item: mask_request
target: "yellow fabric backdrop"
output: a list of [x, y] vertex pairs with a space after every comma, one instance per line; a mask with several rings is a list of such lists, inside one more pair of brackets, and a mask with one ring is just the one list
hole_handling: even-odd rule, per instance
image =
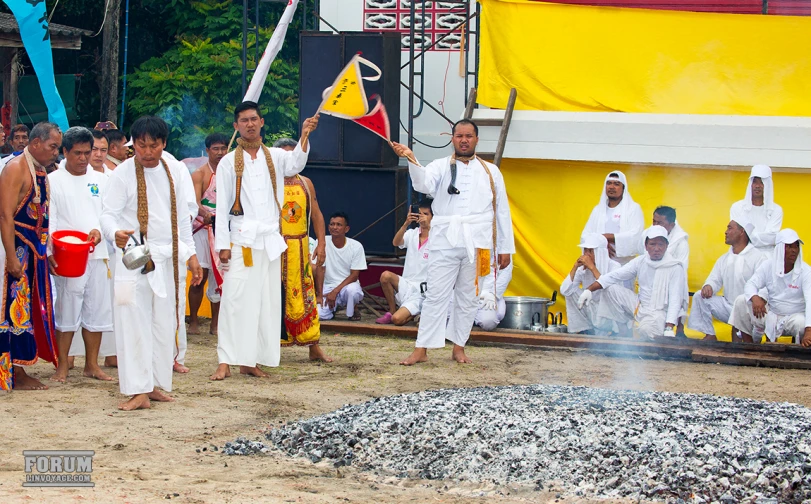
[[[699, 290], [717, 258], [729, 248], [724, 245], [724, 231], [729, 220], [729, 208], [732, 203], [744, 197], [749, 169], [739, 171], [606, 163], [511, 159], [504, 159], [501, 168], [508, 189], [516, 240], [515, 270], [507, 295], [528, 295], [548, 297], [556, 290], [580, 253], [577, 247], [582, 230], [594, 205], [598, 203], [605, 177], [611, 170], [620, 170], [627, 175], [630, 194], [642, 207], [647, 226], [651, 224], [653, 210], [662, 203], [676, 208], [678, 221], [689, 235], [690, 259], [688, 278], [690, 291]], [[793, 227], [808, 244], [811, 239], [811, 223], [808, 219], [806, 195], [811, 193], [811, 178], [804, 173], [774, 173], [776, 201], [784, 208], [784, 227]], [[562, 298], [552, 310], [566, 312]]]
[[718, 14], [550, 4], [525, 0], [479, 0], [483, 7], [478, 98], [479, 103], [496, 108], [504, 108], [511, 88], [518, 88], [517, 108], [529, 110], [648, 112], [658, 113], [811, 116], [811, 17]]

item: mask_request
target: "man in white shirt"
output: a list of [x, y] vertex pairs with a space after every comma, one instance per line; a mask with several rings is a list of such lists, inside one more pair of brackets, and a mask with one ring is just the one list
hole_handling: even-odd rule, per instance
[[[730, 318], [735, 300], [744, 293], [744, 286], [760, 265], [767, 258], [750, 242], [749, 234], [755, 229], [751, 223], [731, 220], [727, 226], [725, 233], [725, 244], [730, 246], [729, 250], [716, 261], [701, 291], [693, 296], [692, 309], [687, 328], [706, 334], [704, 340], [717, 340], [712, 320], [715, 319], [727, 323]], [[732, 341], [736, 341], [736, 329], [732, 327]], [[723, 289], [723, 295], [717, 294]]]
[[599, 203], [593, 209], [581, 235], [581, 243], [586, 234], [595, 233], [604, 235], [608, 242], [609, 257], [622, 264], [629, 262], [638, 252], [638, 242], [643, 233], [644, 225], [644, 219], [640, 205], [632, 199], [624, 173], [617, 171], [613, 171], [606, 176]]
[[[135, 156], [121, 163], [110, 176], [103, 200], [102, 230], [105, 237], [116, 244], [114, 317], [121, 394], [133, 396], [119, 406], [119, 410], [149, 409], [151, 400], [166, 402], [174, 400], [158, 389], [171, 392], [175, 347], [179, 326], [183, 323], [180, 312], [182, 291], [179, 277], [185, 274], [187, 261], [196, 285], [202, 280], [202, 271], [196, 257], [192, 238], [187, 192], [183, 186], [184, 165], [163, 156], [169, 132], [167, 124], [159, 117], [145, 116], [135, 121], [131, 128], [134, 144]], [[143, 240], [148, 244], [150, 260], [143, 268], [129, 270], [122, 263], [122, 248]]]
[[802, 260], [802, 241], [793, 229], [784, 229], [776, 234], [772, 256], [760, 265], [744, 287], [744, 294], [738, 297], [735, 301], [729, 323], [741, 331], [742, 341], [747, 342], [759, 342], [764, 333], [772, 343], [781, 335], [792, 336], [795, 343], [800, 343], [805, 347], [811, 346], [811, 270]]
[[355, 307], [362, 299], [364, 295], [359, 279], [360, 271], [367, 269], [365, 252], [361, 243], [346, 236], [350, 228], [348, 215], [342, 212], [336, 212], [330, 218], [328, 230], [331, 236], [326, 237], [326, 258], [323, 291], [323, 300], [318, 309], [320, 320], [331, 320], [337, 307], [346, 307], [347, 319], [355, 321], [360, 320], [360, 314], [355, 312]]
[[280, 229], [281, 207], [284, 203], [284, 177], [292, 176], [304, 170], [308, 156], [308, 136], [317, 126], [318, 116], [305, 120], [300, 142], [294, 151], [264, 147], [261, 133], [264, 122], [256, 102], [244, 101], [235, 108], [234, 127], [240, 134], [237, 148], [221, 159], [216, 172], [217, 193], [215, 229], [215, 246], [224, 272], [218, 330], [218, 366], [210, 380], [221, 380], [230, 376], [230, 365], [240, 365], [240, 373], [260, 377], [268, 376], [257, 364], [278, 367], [280, 359], [280, 329], [282, 325], [281, 255], [287, 248]]
[[772, 254], [775, 243], [775, 237], [782, 227], [783, 212], [782, 207], [774, 202], [774, 186], [771, 168], [765, 165], [754, 165], [751, 170], [746, 191], [745, 198], [732, 204], [730, 211], [730, 218], [737, 221], [742, 220], [753, 223], [754, 230], [750, 237], [752, 244], [768, 257]]
[[[578, 306], [578, 302], [584, 290], [591, 285], [603, 275], [620, 268], [620, 264], [609, 258], [608, 249], [608, 242], [602, 234], [590, 233], [585, 236], [582, 243], [578, 245], [582, 251], [582, 255], [576, 260], [571, 271], [564, 279], [560, 287], [560, 292], [566, 299], [567, 320], [568, 324], [567, 328], [569, 333], [582, 333], [606, 335], [611, 332], [613, 325], [610, 321], [600, 321], [597, 314], [600, 298], [603, 294], [602, 289], [594, 292], [592, 302], [582, 308]], [[626, 289], [621, 285], [613, 285], [608, 289]]]
[[109, 170], [113, 170], [125, 160], [127, 159], [128, 149], [126, 135], [121, 131], [117, 129], [110, 129], [105, 132], [108, 142], [108, 152], [106, 156], [105, 165]]
[[[454, 125], [452, 141], [455, 153], [451, 156], [435, 160], [424, 167], [419, 164], [411, 150], [400, 144], [392, 144], [394, 151], [409, 160], [409, 172], [414, 190], [435, 198], [432, 205], [434, 215], [429, 241], [428, 288], [422, 311], [415, 351], [400, 364], [409, 365], [427, 361], [427, 349], [444, 348], [446, 338], [454, 343], [452, 358], [458, 363], [471, 363], [465, 351], [478, 307], [476, 280], [487, 268], [506, 269], [515, 250], [510, 210], [504, 180], [498, 168], [476, 156], [475, 151], [478, 141], [478, 126], [472, 121], [463, 118]], [[447, 316], [452, 294], [453, 298], [452, 314], [448, 322]], [[490, 252], [496, 250], [495, 258]]]
[[51, 192], [49, 214], [49, 232], [52, 237], [55, 231], [68, 230], [86, 233], [95, 250], [90, 255], [85, 272], [81, 277], [71, 278], [58, 276], [54, 270], [58, 266], [53, 256], [53, 251], [50, 247], [48, 253], [56, 289], [54, 309], [58, 354], [58, 365], [51, 381], [66, 382], [69, 368], [68, 355], [75, 332], [81, 329], [87, 355], [84, 371], [85, 376], [103, 380], [113, 380], [102, 371], [97, 362], [103, 331], [112, 331], [113, 325], [112, 303], [109, 270], [107, 266], [108, 250], [102, 241], [100, 219], [107, 176], [87, 168], [94, 140], [92, 133], [85, 127], [71, 127], [63, 134], [62, 149], [66, 162], [64, 169], [55, 170], [48, 177]]
[[628, 289], [607, 290], [602, 296], [597, 316], [614, 320], [620, 326], [635, 319], [640, 336], [651, 338], [662, 336], [675, 337], [675, 327], [678, 322], [679, 313], [684, 310], [683, 301], [684, 275], [681, 263], [670, 256], [668, 252], [667, 230], [660, 226], [652, 226], [645, 232], [646, 255], [637, 257], [617, 270], [602, 275], [582, 293], [577, 305], [581, 308], [592, 301], [593, 292], [630, 280], [636, 279], [639, 286], [638, 296]]
[[[429, 237], [431, 220], [433, 216], [431, 208], [432, 199], [426, 198], [418, 205], [419, 213], [409, 212], [406, 220], [393, 239], [392, 244], [402, 249], [406, 249], [406, 254], [402, 277], [388, 270], [380, 276], [380, 283], [390, 310], [383, 316], [375, 320], [379, 324], [393, 324], [401, 327], [420, 313], [423, 301], [423, 293], [421, 287], [427, 280], [428, 249], [427, 244]], [[414, 229], [409, 229], [410, 224], [416, 222], [420, 225]]]

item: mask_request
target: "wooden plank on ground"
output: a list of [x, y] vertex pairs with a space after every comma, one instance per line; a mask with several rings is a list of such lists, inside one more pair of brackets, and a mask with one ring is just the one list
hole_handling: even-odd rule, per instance
[[736, 352], [713, 349], [695, 349], [692, 353], [692, 360], [696, 362], [730, 364], [730, 365], [764, 367], [772, 367], [788, 369], [811, 369], [811, 360], [801, 354], [794, 356], [781, 355], [768, 352], [754, 351]]

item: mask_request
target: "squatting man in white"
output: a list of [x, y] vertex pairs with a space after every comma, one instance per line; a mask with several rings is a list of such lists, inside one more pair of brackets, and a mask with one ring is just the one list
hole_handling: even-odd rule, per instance
[[[455, 124], [452, 131], [453, 155], [436, 160], [424, 167], [419, 164], [411, 150], [399, 143], [391, 143], [395, 153], [408, 159], [410, 175], [414, 189], [433, 198], [433, 216], [429, 238], [428, 286], [414, 352], [400, 364], [409, 365], [427, 361], [427, 349], [444, 348], [446, 338], [454, 342], [452, 358], [459, 363], [472, 362], [465, 354], [465, 346], [469, 338], [478, 306], [477, 277], [488, 267], [503, 270], [509, 265], [515, 249], [509, 204], [502, 174], [496, 166], [481, 159], [475, 154], [478, 138], [478, 128], [474, 122], [464, 119]], [[449, 321], [447, 316], [452, 294], [453, 304]]]
[[800, 343], [805, 347], [811, 347], [811, 295], [811, 268], [802, 261], [802, 241], [793, 229], [785, 229], [776, 234], [772, 257], [761, 264], [744, 287], [744, 294], [735, 300], [729, 324], [740, 330], [744, 342], [759, 342], [764, 333], [771, 342], [775, 342], [778, 336], [792, 336], [795, 343]]
[[[592, 301], [586, 306], [578, 306], [578, 302], [583, 292], [603, 275], [620, 268], [620, 264], [609, 258], [608, 241], [602, 234], [592, 233], [585, 235], [580, 246], [582, 254], [575, 262], [570, 272], [564, 279], [560, 287], [560, 293], [566, 298], [568, 329], [569, 333], [578, 333], [608, 335], [613, 327], [613, 321], [609, 319], [601, 322], [598, 316], [598, 309], [600, 298], [603, 294], [602, 289], [593, 293]], [[611, 288], [624, 289], [620, 284]]]
[[[621, 268], [603, 275], [592, 284], [581, 295], [578, 305], [581, 309], [593, 299], [593, 293], [603, 288], [608, 290], [602, 295], [598, 309], [598, 316], [614, 320], [620, 326], [627, 326], [635, 320], [637, 324], [637, 329], [640, 336], [652, 338], [659, 336], [675, 337], [674, 328], [678, 322], [680, 312], [687, 309], [683, 305], [684, 271], [681, 263], [668, 254], [667, 230], [660, 226], [652, 226], [646, 232], [645, 238], [646, 254], [635, 258]], [[607, 288], [633, 279], [637, 280], [639, 287], [639, 296], [629, 289], [609, 289]]]

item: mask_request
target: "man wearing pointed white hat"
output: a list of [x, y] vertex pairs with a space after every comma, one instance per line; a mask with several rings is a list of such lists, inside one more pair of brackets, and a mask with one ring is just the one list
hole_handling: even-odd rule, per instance
[[638, 253], [638, 241], [644, 229], [644, 220], [641, 207], [631, 197], [625, 175], [619, 171], [613, 171], [606, 176], [599, 204], [594, 207], [581, 235], [581, 242], [586, 234], [593, 233], [602, 234], [608, 241], [609, 256], [621, 264], [626, 264]]
[[[582, 243], [578, 245], [582, 250], [582, 254], [576, 261], [571, 271], [564, 279], [560, 287], [560, 293], [565, 297], [567, 314], [568, 332], [575, 333], [603, 334], [609, 332], [612, 325], [610, 320], [606, 331], [605, 323], [598, 322], [597, 310], [600, 298], [603, 294], [602, 290], [595, 292], [591, 303], [587, 306], [579, 307], [578, 302], [584, 290], [605, 274], [620, 268], [620, 264], [609, 258], [608, 249], [608, 242], [603, 235], [595, 233], [584, 235]], [[634, 293], [621, 285], [611, 286], [611, 289], [626, 289], [632, 294]]]
[[802, 241], [793, 229], [785, 229], [776, 234], [772, 257], [761, 264], [744, 287], [744, 294], [735, 300], [730, 323], [741, 331], [743, 342], [759, 341], [764, 333], [771, 342], [775, 342], [778, 336], [785, 335], [792, 336], [795, 342], [807, 347], [811, 345], [811, 329], [808, 325], [811, 321], [811, 268], [802, 261]]
[[635, 258], [621, 268], [603, 275], [588, 287], [581, 295], [577, 306], [581, 308], [592, 301], [594, 292], [631, 280], [636, 279], [639, 286], [639, 295], [620, 289], [607, 290], [601, 298], [597, 316], [614, 320], [619, 325], [636, 320], [639, 336], [652, 338], [660, 336], [674, 337], [680, 311], [687, 309], [683, 305], [684, 272], [681, 263], [668, 254], [667, 230], [660, 226], [653, 226], [646, 231], [645, 242], [647, 254]]
[[755, 165], [751, 170], [747, 188], [745, 198], [734, 203], [730, 210], [730, 218], [737, 221], [741, 219], [753, 224], [754, 230], [750, 237], [752, 244], [767, 256], [771, 255], [775, 242], [775, 236], [782, 228], [783, 211], [780, 205], [774, 203], [774, 186], [771, 168], [765, 165]]
[[[727, 323], [730, 318], [735, 300], [744, 293], [744, 286], [760, 265], [767, 259], [751, 242], [749, 235], [755, 229], [752, 224], [741, 219], [743, 222], [732, 220], [728, 223], [725, 233], [725, 244], [730, 246], [729, 250], [716, 261], [701, 291], [693, 296], [692, 309], [687, 328], [706, 334], [705, 340], [717, 340], [713, 323], [713, 319]], [[735, 328], [733, 328], [733, 342], [737, 339]], [[724, 294], [717, 294], [722, 290]]]

